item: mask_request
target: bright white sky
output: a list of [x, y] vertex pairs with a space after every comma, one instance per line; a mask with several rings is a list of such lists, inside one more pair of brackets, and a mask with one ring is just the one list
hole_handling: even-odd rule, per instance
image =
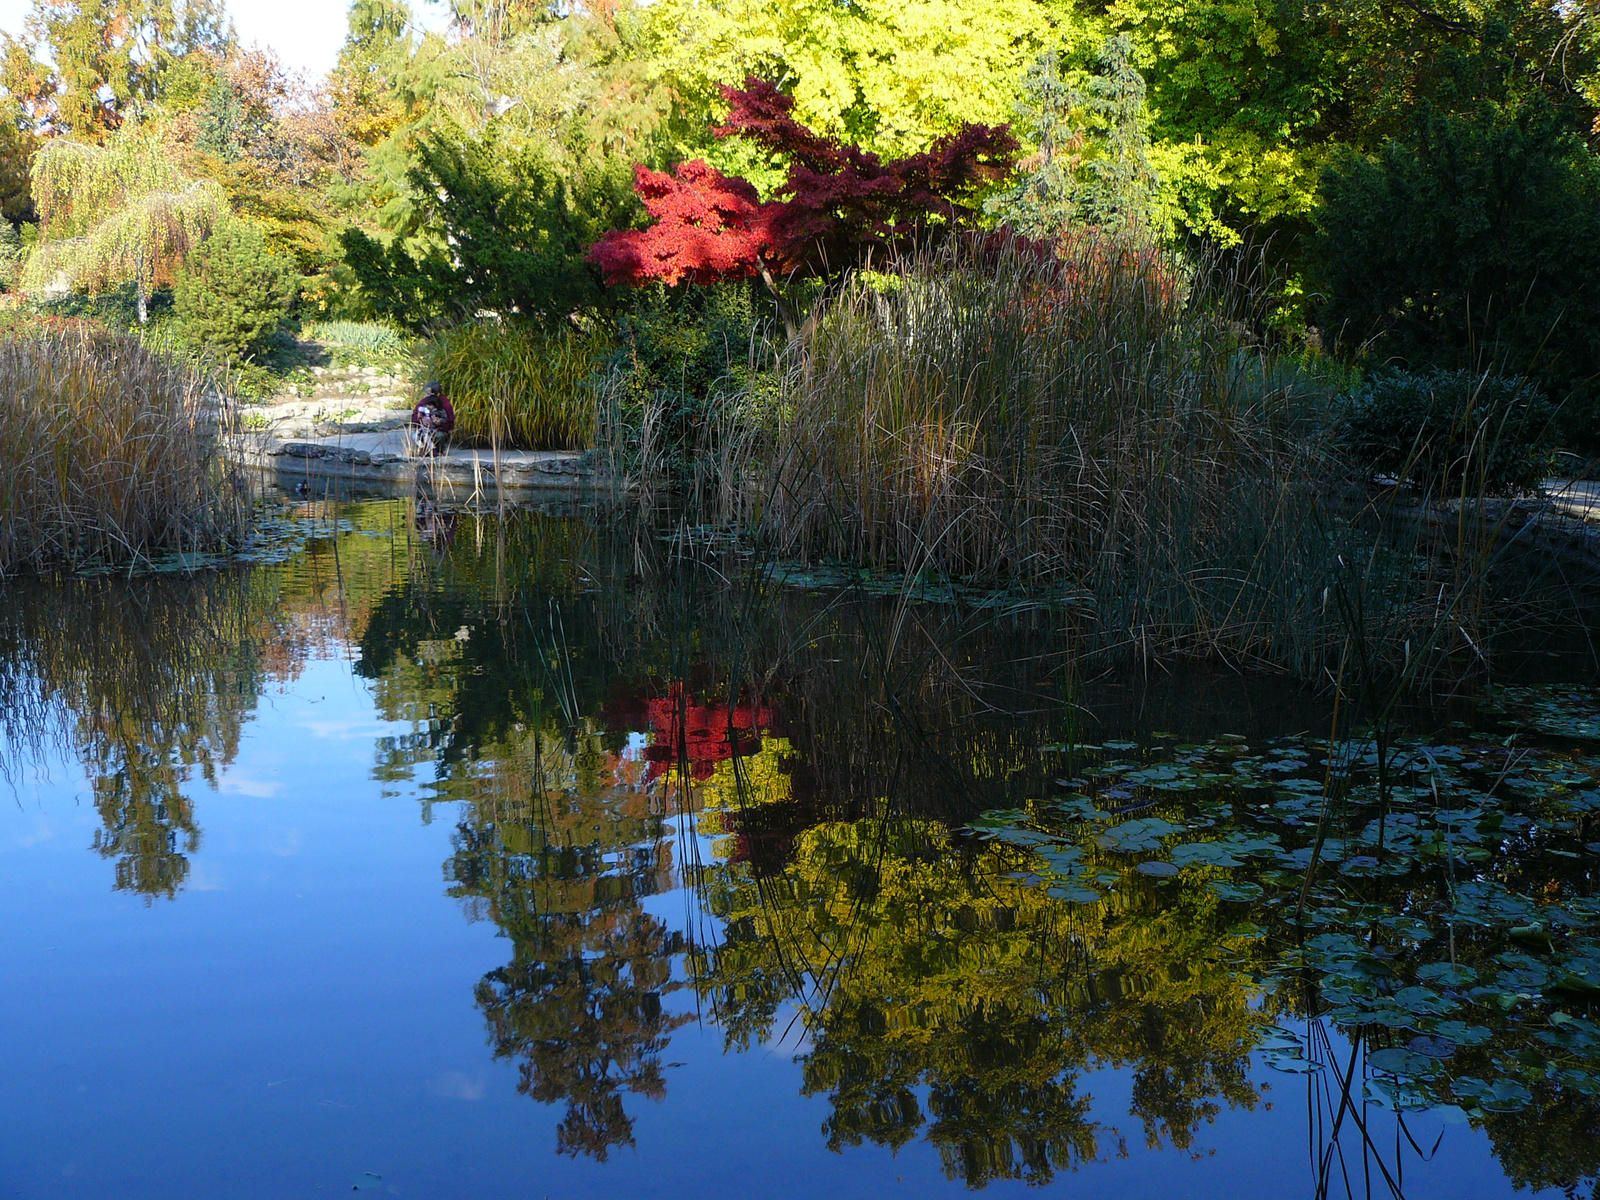
[[[287, 67], [307, 73], [314, 83], [334, 65], [346, 30], [346, 0], [227, 0], [241, 44], [247, 48], [255, 44], [272, 47]], [[14, 35], [21, 33], [30, 0], [0, 0], [0, 30]], [[424, 26], [440, 30], [447, 21], [445, 5], [423, 1], [412, 4]]]

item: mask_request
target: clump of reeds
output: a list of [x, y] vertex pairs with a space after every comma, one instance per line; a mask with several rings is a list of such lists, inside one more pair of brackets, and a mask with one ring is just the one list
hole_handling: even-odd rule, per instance
[[574, 330], [550, 334], [507, 323], [488, 321], [456, 327], [436, 335], [425, 349], [422, 368], [427, 379], [440, 381], [457, 414], [455, 438], [465, 444], [533, 449], [589, 449], [596, 440], [597, 403], [590, 379], [611, 346], [604, 338]]
[[920, 572], [1069, 595], [1097, 643], [1131, 645], [1146, 654], [1221, 654], [1236, 661], [1309, 668], [1338, 635], [1326, 607], [1326, 589], [1346, 536], [1321, 510], [1317, 484], [1329, 476], [1323, 443], [1306, 433], [1310, 391], [1247, 344], [1237, 276], [1218, 285], [1214, 270], [1163, 251], [1082, 236], [1052, 253], [1004, 239], [958, 241], [901, 265], [888, 287], [880, 279], [852, 282], [814, 317], [787, 353], [778, 421], [755, 460], [766, 486], [728, 488], [762, 510], [743, 519], [760, 527], [782, 557], [843, 560], [885, 570]]
[[0, 339], [0, 572], [123, 563], [163, 555], [213, 552], [237, 543], [247, 529], [250, 509], [242, 475], [220, 453], [230, 424], [226, 401], [207, 376], [176, 358], [151, 351], [135, 337], [109, 334], [73, 323], [62, 323]]

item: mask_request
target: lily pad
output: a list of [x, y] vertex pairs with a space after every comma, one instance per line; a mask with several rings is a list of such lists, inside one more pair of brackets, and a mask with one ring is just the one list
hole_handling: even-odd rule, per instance
[[1179, 868], [1172, 863], [1158, 860], [1139, 863], [1135, 868], [1139, 873], [1156, 878], [1169, 878], [1177, 876], [1180, 872]]
[[1046, 895], [1050, 898], [1071, 903], [1096, 903], [1102, 899], [1101, 894], [1089, 888], [1074, 884], [1049, 886], [1046, 890]]
[[1246, 902], [1260, 899], [1265, 893], [1260, 885], [1253, 883], [1233, 883], [1221, 880], [1210, 880], [1207, 885], [1208, 890], [1219, 899], [1231, 902]]
[[1478, 973], [1472, 968], [1444, 962], [1424, 964], [1417, 971], [1417, 978], [1423, 982], [1453, 988], [1471, 985], [1477, 981]]
[[1471, 1077], [1464, 1077], [1453, 1080], [1452, 1089], [1457, 1096], [1475, 1101], [1478, 1107], [1487, 1112], [1516, 1112], [1526, 1107], [1534, 1099], [1531, 1091], [1519, 1082], [1505, 1078], [1497, 1079], [1490, 1083]]
[[1367, 1081], [1364, 1087], [1365, 1098], [1392, 1112], [1411, 1112], [1432, 1109], [1435, 1104], [1433, 1097], [1413, 1083], [1398, 1079], [1373, 1078]]
[[1456, 1048], [1455, 1044], [1446, 1038], [1426, 1034], [1413, 1037], [1407, 1042], [1407, 1048], [1411, 1053], [1432, 1059], [1443, 1060], [1452, 1057]]
[[1371, 1052], [1366, 1061], [1375, 1070], [1398, 1076], [1410, 1078], [1425, 1077], [1437, 1071], [1439, 1061], [1404, 1048], [1392, 1047]]
[[1159, 818], [1139, 818], [1116, 825], [1096, 836], [1095, 841], [1105, 850], [1121, 853], [1141, 853], [1156, 849], [1164, 838], [1181, 831], [1182, 827]]

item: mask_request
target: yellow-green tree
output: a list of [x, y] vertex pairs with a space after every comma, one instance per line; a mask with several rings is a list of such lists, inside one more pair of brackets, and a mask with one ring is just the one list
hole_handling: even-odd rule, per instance
[[212, 181], [189, 181], [180, 175], [160, 138], [138, 129], [124, 129], [101, 146], [58, 138], [45, 144], [35, 156], [30, 175], [40, 219], [40, 238], [25, 275], [31, 288], [48, 287], [61, 278], [72, 288], [90, 291], [125, 282], [134, 283], [140, 323], [147, 321], [149, 291], [202, 241], [227, 211], [221, 191]]

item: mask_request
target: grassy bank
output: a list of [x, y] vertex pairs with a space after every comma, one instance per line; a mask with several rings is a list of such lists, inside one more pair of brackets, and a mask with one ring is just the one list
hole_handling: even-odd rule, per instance
[[147, 348], [136, 338], [106, 334], [64, 321], [0, 340], [0, 557], [0, 572], [125, 564], [162, 555], [216, 551], [236, 542], [246, 530], [250, 512], [241, 477], [220, 456], [227, 412], [204, 375], [180, 361]]

